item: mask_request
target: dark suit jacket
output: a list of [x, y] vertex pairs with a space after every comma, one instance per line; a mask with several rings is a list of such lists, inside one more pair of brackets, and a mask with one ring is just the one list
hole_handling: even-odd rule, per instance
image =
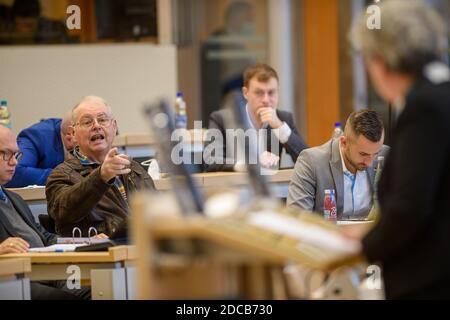
[[[9, 198], [16, 210], [27, 224], [39, 235], [45, 246], [50, 245], [56, 242], [56, 235], [48, 232], [41, 226], [35, 222], [32, 213], [29, 208], [26, 202], [18, 195], [10, 191], [6, 190], [4, 191]], [[4, 213], [0, 210], [0, 242], [2, 242], [6, 239], [10, 237], [19, 237], [13, 225], [5, 218]]]
[[[216, 129], [220, 131], [223, 139], [221, 151], [221, 154], [215, 154], [211, 156], [207, 147], [203, 150], [205, 151], [204, 156], [205, 162], [209, 159], [224, 159], [223, 164], [214, 163], [210, 164], [205, 163], [205, 171], [211, 172], [216, 171], [233, 171], [234, 164], [226, 164], [225, 161], [227, 152], [226, 129], [236, 129], [229, 126], [228, 118], [231, 112], [227, 109], [218, 111], [214, 112], [210, 115], [209, 129]], [[308, 147], [300, 135], [294, 123], [292, 114], [289, 112], [276, 109], [276, 111], [279, 118], [282, 122], [286, 122], [292, 131], [292, 132], [288, 140], [284, 145], [280, 143], [273, 133], [271, 128], [269, 127], [267, 131], [267, 141], [278, 141], [280, 156], [283, 149], [291, 156], [294, 163], [296, 162], [298, 156], [303, 149]], [[267, 151], [272, 152], [270, 143], [267, 143]], [[209, 142], [214, 144], [214, 141]]]
[[412, 88], [406, 99], [406, 106], [399, 118], [391, 147], [379, 185], [379, 197], [381, 212], [380, 221], [376, 226], [363, 240], [363, 251], [371, 262], [381, 261], [385, 283], [386, 297], [391, 299], [419, 295], [450, 282], [450, 206], [447, 202], [450, 195], [450, 82], [433, 85], [426, 80], [420, 80]]

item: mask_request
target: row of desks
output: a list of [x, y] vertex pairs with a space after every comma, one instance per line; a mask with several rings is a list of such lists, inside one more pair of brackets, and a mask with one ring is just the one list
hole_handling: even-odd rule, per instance
[[[220, 191], [226, 188], [231, 188], [234, 190], [239, 191], [244, 199], [251, 196], [248, 186], [248, 178], [246, 173], [228, 172], [218, 172], [216, 173], [204, 173], [194, 174], [193, 177], [199, 187], [206, 191]], [[19, 194], [28, 204], [37, 222], [39, 214], [47, 214], [47, 204], [45, 192], [45, 187], [38, 187], [34, 188], [12, 188], [10, 190]], [[268, 182], [275, 197], [280, 198], [287, 198], [288, 192], [288, 186], [294, 171], [293, 169], [285, 169], [277, 171], [272, 175], [266, 176]], [[170, 177], [153, 181], [158, 191], [167, 191], [172, 189]]]
[[[208, 188], [220, 187], [223, 188], [244, 187], [248, 185], [248, 178], [246, 173], [228, 172], [218, 172], [216, 173], [201, 173], [193, 175], [194, 179], [199, 187]], [[271, 185], [281, 187], [286, 189], [279, 193], [280, 197], [287, 197], [287, 188], [293, 173], [293, 169], [288, 169], [286, 170], [280, 170], [275, 172], [275, 174], [266, 176], [268, 181]], [[16, 192], [26, 201], [45, 201], [46, 199], [44, 187], [39, 187], [35, 188], [13, 188], [9, 190]], [[155, 181], [154, 180], [157, 190], [164, 191], [171, 189], [171, 183], [170, 178], [163, 178]]]
[[0, 259], [0, 300], [30, 300], [30, 285], [29, 280], [27, 277], [27, 273], [31, 272], [31, 262], [29, 258], [10, 258], [6, 259]]
[[131, 246], [120, 246], [111, 248], [106, 252], [78, 252], [56, 253], [33, 253], [0, 255], [0, 298], [26, 299], [30, 297], [26, 295], [11, 294], [21, 290], [26, 291], [28, 282], [28, 292], [29, 290], [29, 281], [60, 280], [67, 280], [70, 275], [79, 276], [81, 283], [90, 282], [92, 291], [92, 299], [97, 300], [107, 299], [112, 300], [134, 299], [135, 273], [134, 267], [130, 263], [137, 258], [136, 249]]
[[[141, 133], [136, 133], [132, 134], [125, 134], [116, 136], [113, 143], [113, 147], [149, 147], [153, 146], [157, 144], [157, 139], [153, 136], [149, 134]], [[206, 130], [197, 130], [193, 129], [187, 131], [190, 138], [188, 142], [192, 143], [203, 144], [206, 139]]]
[[[81, 273], [81, 280], [91, 282], [93, 299], [131, 299], [135, 291], [132, 287], [135, 282], [131, 280], [134, 276], [134, 268], [129, 266], [129, 262], [136, 258], [136, 253], [134, 247], [115, 247], [106, 252], [72, 253], [41, 253], [11, 254], [0, 256], [0, 298], [29, 299], [29, 280], [62, 280], [68, 277], [67, 271], [69, 266], [78, 266]], [[194, 179], [199, 187], [210, 190], [216, 188], [231, 188], [244, 189], [248, 187], [247, 173], [221, 172], [217, 173], [202, 173], [194, 175]], [[46, 213], [46, 199], [44, 186], [36, 188], [29, 188], [11, 189], [27, 201], [36, 219], [38, 214]], [[287, 194], [287, 189], [293, 170], [281, 170], [266, 177], [271, 186], [286, 189], [280, 193]], [[156, 188], [161, 191], [166, 191], [172, 189], [170, 178], [165, 178], [155, 181]]]

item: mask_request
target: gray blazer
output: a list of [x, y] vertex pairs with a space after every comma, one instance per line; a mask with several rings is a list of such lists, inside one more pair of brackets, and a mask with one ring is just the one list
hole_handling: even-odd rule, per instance
[[[342, 216], [344, 207], [344, 201], [343, 192], [344, 188], [343, 171], [339, 148], [339, 139], [329, 141], [323, 145], [302, 151], [297, 160], [292, 178], [289, 187], [287, 202], [288, 207], [297, 207], [304, 210], [313, 211], [322, 214], [323, 210], [324, 194], [324, 190], [329, 189], [334, 189], [336, 194], [336, 199], [338, 219], [347, 218]], [[377, 160], [374, 160], [372, 166], [366, 169], [366, 171], [373, 194], [374, 188], [374, 179]], [[356, 214], [359, 217], [365, 216], [369, 213], [370, 207], [363, 211]], [[380, 153], [381, 156], [386, 155], [389, 149], [387, 146], [383, 146]]]

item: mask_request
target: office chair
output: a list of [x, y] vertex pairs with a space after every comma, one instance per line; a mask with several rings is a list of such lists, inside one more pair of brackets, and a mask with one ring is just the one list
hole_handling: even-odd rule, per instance
[[55, 221], [47, 214], [40, 214], [38, 217], [40, 225], [45, 228], [48, 232], [55, 234], [56, 232], [55, 225]]

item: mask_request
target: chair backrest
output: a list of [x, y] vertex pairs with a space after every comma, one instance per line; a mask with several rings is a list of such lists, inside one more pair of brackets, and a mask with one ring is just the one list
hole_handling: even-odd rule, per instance
[[55, 221], [47, 214], [40, 214], [38, 217], [40, 225], [45, 228], [48, 232], [56, 234], [55, 225]]

